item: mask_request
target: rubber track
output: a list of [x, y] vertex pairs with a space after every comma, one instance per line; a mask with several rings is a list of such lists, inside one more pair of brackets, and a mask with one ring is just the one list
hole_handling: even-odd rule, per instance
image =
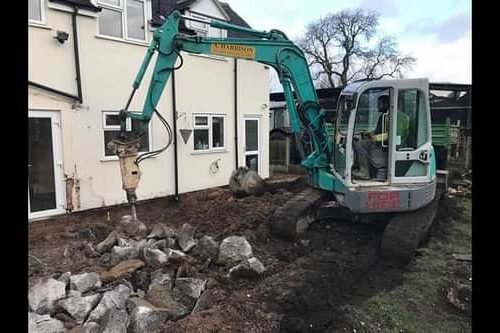
[[328, 193], [323, 191], [312, 188], [308, 188], [297, 195], [285, 203], [285, 205], [276, 209], [274, 213], [270, 218], [268, 222], [270, 227], [270, 231], [273, 236], [279, 238], [291, 239], [296, 238], [298, 234], [305, 230], [310, 222], [314, 221], [315, 210], [322, 202]]
[[440, 197], [437, 193], [435, 199], [425, 207], [412, 212], [402, 213], [395, 215], [387, 225], [385, 229], [380, 248], [380, 255], [383, 259], [396, 262], [403, 264], [407, 264], [413, 257], [418, 247], [425, 236], [428, 232], [436, 216], [439, 207]]

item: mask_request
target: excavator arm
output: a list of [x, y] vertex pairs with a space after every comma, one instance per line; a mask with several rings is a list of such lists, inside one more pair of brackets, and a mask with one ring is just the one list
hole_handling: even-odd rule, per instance
[[[324, 115], [321, 110], [306, 59], [303, 51], [287, 38], [285, 34], [277, 30], [266, 31], [258, 31], [216, 20], [202, 20], [184, 16], [178, 11], [173, 11], [166, 19], [162, 26], [156, 30], [141, 66], [133, 83], [133, 91], [125, 108], [121, 113], [121, 149], [114, 148], [119, 157], [121, 152], [127, 151], [125, 130], [127, 118], [137, 119], [142, 122], [142, 131], [146, 130], [170, 76], [172, 71], [182, 66], [182, 60], [181, 51], [198, 54], [219, 55], [229, 57], [250, 59], [268, 65], [277, 71], [286, 99], [292, 131], [295, 135], [299, 150], [302, 154], [302, 164], [308, 171], [312, 186], [329, 191], [338, 190], [341, 185], [332, 174], [330, 165], [332, 158], [333, 144], [326, 127]], [[206, 38], [179, 33], [180, 21], [187, 20], [200, 21], [215, 28], [242, 32], [256, 38]], [[139, 87], [155, 53], [157, 55], [143, 108], [141, 113], [133, 113], [126, 111], [134, 94]], [[126, 174], [132, 170], [137, 179], [140, 171], [130, 163], [125, 167], [122, 159], [122, 176], [125, 180]], [[131, 186], [123, 185], [127, 193], [131, 192], [132, 197], [128, 202], [135, 201], [135, 189], [138, 179]], [[308, 141], [301, 139], [305, 131]], [[175, 67], [180, 58], [181, 66]], [[296, 105], [293, 91], [297, 100]], [[130, 160], [132, 155], [128, 154]]]
[[[184, 16], [177, 11], [173, 11], [161, 27], [156, 30], [144, 60], [134, 81], [133, 88], [138, 89], [155, 52], [158, 54], [154, 67], [152, 77], [141, 114], [126, 112], [124, 118], [128, 117], [140, 120], [145, 130], [150, 121], [170, 76], [180, 55], [180, 51], [198, 54], [210, 54], [236, 58], [247, 58], [271, 66], [277, 71], [285, 93], [293, 134], [300, 135], [305, 129], [310, 139], [311, 148], [302, 147], [301, 151], [310, 151], [309, 156], [303, 156], [303, 166], [309, 170], [321, 168], [329, 168], [333, 148], [331, 139], [326, 129], [324, 116], [320, 109], [316, 93], [306, 59], [301, 49], [288, 39], [284, 33], [274, 30], [263, 32], [229, 24], [225, 22], [216, 20], [201, 20], [208, 25], [217, 28], [242, 32], [257, 37], [240, 39], [230, 38], [205, 38], [178, 33], [181, 19], [192, 20], [200, 20]], [[295, 92], [298, 104], [294, 102], [292, 87]]]

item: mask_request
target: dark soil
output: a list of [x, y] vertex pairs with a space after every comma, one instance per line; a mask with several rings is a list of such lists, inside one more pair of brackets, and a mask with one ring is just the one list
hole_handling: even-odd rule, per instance
[[[265, 220], [278, 208], [307, 185], [301, 182], [288, 187], [286, 191], [276, 186], [269, 192], [259, 197], [233, 198], [228, 189], [208, 190], [181, 195], [179, 202], [169, 198], [163, 198], [141, 202], [137, 208], [138, 217], [150, 228], [156, 223], [164, 223], [177, 229], [185, 222], [197, 227], [195, 237], [210, 235], [218, 242], [230, 235], [244, 235], [252, 246], [255, 255], [268, 269], [261, 279], [232, 281], [223, 277], [228, 268], [201, 265], [189, 268], [194, 275], [214, 278], [215, 283], [211, 288], [214, 295], [213, 304], [209, 309], [166, 324], [165, 332], [346, 332], [352, 332], [353, 325], [344, 310], [346, 305], [354, 304], [402, 283], [404, 268], [388, 266], [378, 261], [377, 254], [383, 231], [381, 226], [329, 220], [314, 223], [301, 239], [293, 242], [280, 240], [270, 237]], [[68, 271], [75, 273], [86, 271], [100, 272], [108, 269], [99, 262], [99, 258], [86, 258], [81, 242], [90, 241], [94, 244], [105, 238], [113, 228], [113, 222], [129, 212], [129, 207], [119, 206], [72, 214], [29, 224], [29, 254], [38, 258], [30, 260], [30, 281], [41, 276], [54, 275]]]

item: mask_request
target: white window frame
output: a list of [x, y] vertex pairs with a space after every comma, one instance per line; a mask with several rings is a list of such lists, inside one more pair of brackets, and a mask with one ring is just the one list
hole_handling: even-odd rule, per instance
[[[120, 125], [106, 125], [106, 115], [115, 115], [115, 116], [119, 115], [119, 111], [102, 111], [102, 120], [103, 140], [104, 138], [104, 131], [120, 131]], [[152, 137], [152, 128], [151, 121], [148, 125], [148, 141], [149, 147], [148, 151], [138, 153], [139, 156], [145, 153], [153, 151], [152, 144], [153, 144]], [[106, 156], [106, 146], [105, 148], [106, 143], [104, 141], [103, 150], [103, 160], [118, 160], [118, 157], [116, 155], [112, 155]], [[131, 132], [132, 126], [132, 122], [131, 118], [127, 118], [126, 123], [126, 130]], [[139, 112], [130, 112], [133, 113], [141, 113]]]
[[[120, 5], [118, 6], [112, 5], [101, 0], [98, 0], [98, 5], [103, 8], [117, 12], [120, 12], [121, 16], [122, 28], [122, 37], [113, 36], [101, 34], [99, 24], [99, 17], [97, 21], [97, 26], [98, 36], [101, 37], [112, 39], [131, 41], [141, 43], [147, 43], [148, 39], [148, 21], [147, 16], [148, 8], [146, 0], [119, 0]], [[135, 1], [142, 2], [143, 4], [144, 36], [144, 40], [140, 39], [133, 38], [128, 36], [127, 13], [126, 1]]]
[[30, 24], [37, 25], [46, 25], [45, 16], [45, 0], [39, 0], [40, 2], [40, 7], [41, 17], [40, 15], [41, 20], [39, 21], [31, 19], [28, 16], [28, 21]]
[[[226, 114], [216, 114], [198, 113], [194, 113], [193, 116], [193, 150], [195, 153], [202, 152], [211, 152], [224, 151], [227, 149], [226, 142], [227, 135], [226, 134], [227, 130], [226, 129]], [[223, 141], [222, 139], [223, 146], [219, 147], [213, 147], [213, 117], [222, 118], [223, 120]], [[208, 130], [208, 143], [209, 149], [195, 149], [194, 136], [194, 130]], [[196, 125], [196, 117], [207, 117], [207, 125]]]

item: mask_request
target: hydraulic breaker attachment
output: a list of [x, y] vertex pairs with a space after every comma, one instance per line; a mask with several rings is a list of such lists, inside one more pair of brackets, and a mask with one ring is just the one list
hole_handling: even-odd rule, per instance
[[136, 191], [141, 175], [138, 164], [136, 161], [140, 144], [138, 139], [127, 142], [123, 142], [118, 140], [114, 140], [109, 144], [113, 147], [115, 154], [119, 157], [122, 180], [122, 187], [126, 192], [128, 201], [131, 206], [133, 220], [137, 221], [136, 209], [135, 204], [137, 200]]

